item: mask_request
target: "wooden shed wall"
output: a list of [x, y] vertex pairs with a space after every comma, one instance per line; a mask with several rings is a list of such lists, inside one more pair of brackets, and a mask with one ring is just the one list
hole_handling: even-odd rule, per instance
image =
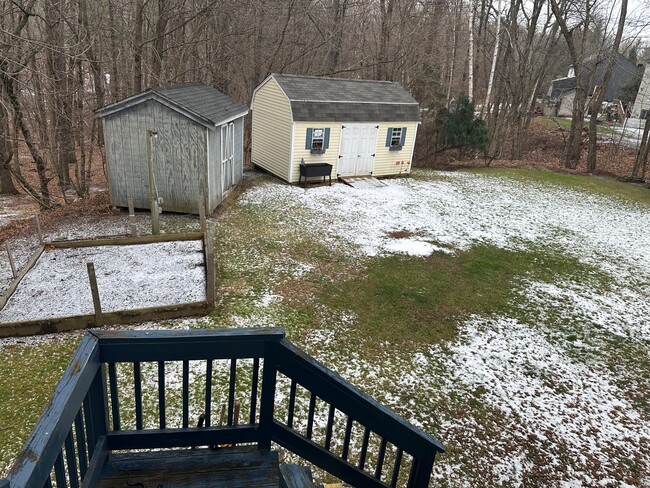
[[292, 113], [290, 104], [284, 93], [273, 78], [269, 78], [264, 85], [257, 90], [254, 95], [252, 110], [252, 150], [251, 159], [254, 164], [285, 180], [289, 178], [289, 168], [291, 156], [292, 124]]
[[206, 128], [173, 110], [155, 101], [151, 100], [115, 113], [104, 118], [104, 131], [109, 182], [112, 202], [115, 206], [127, 206], [129, 197], [133, 197], [136, 208], [149, 208], [149, 180], [147, 154], [147, 130], [158, 131], [158, 136], [153, 142], [154, 173], [158, 195], [164, 199], [163, 210], [179, 212], [198, 212], [198, 195], [205, 189]]

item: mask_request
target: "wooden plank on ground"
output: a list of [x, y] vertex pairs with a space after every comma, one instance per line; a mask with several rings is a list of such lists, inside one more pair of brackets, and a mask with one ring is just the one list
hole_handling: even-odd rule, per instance
[[[207, 302], [191, 302], [187, 303], [112, 312], [102, 313], [102, 325], [123, 325], [184, 317], [206, 315], [211, 310]], [[63, 332], [98, 327], [95, 314], [88, 314], [78, 316], [46, 319], [0, 324], [0, 338], [29, 336]]]
[[52, 241], [49, 245], [58, 248], [95, 247], [113, 245], [134, 245], [155, 243], [177, 241], [200, 240], [204, 237], [203, 232], [188, 232], [190, 233], [178, 234], [148, 235], [129, 237], [117, 237], [63, 241]]
[[44, 250], [44, 246], [40, 246], [37, 250], [29, 259], [23, 268], [18, 272], [18, 276], [12, 282], [5, 292], [0, 296], [0, 310], [2, 310], [12, 295], [15, 291], [17, 287], [26, 274], [30, 271], [40, 257]]

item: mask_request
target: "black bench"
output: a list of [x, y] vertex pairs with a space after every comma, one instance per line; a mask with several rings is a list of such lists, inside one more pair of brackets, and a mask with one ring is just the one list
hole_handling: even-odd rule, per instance
[[304, 177], [303, 187], [306, 187], [307, 179], [309, 177], [323, 177], [323, 183], [325, 183], [325, 178], [329, 176], [329, 184], [331, 187], [331, 174], [333, 165], [328, 163], [306, 163], [305, 164], [303, 160], [300, 165], [299, 186]]

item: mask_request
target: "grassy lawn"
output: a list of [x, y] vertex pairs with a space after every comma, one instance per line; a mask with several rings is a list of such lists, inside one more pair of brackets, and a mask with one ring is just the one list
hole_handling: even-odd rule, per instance
[[[150, 325], [146, 327], [285, 327], [288, 339], [443, 442], [449, 452], [436, 461], [435, 482], [447, 486], [552, 486], [565, 482], [590, 485], [595, 480], [617, 479], [641, 487], [650, 477], [647, 452], [635, 447], [650, 436], [650, 407], [646, 393], [650, 387], [649, 333], [645, 319], [650, 296], [644, 233], [650, 202], [648, 190], [607, 180], [536, 171], [484, 169], [457, 173], [417, 172], [410, 180], [395, 180], [379, 192], [356, 192], [340, 185], [303, 191], [262, 176], [246, 181], [239, 197], [223, 206], [211, 222], [217, 262], [218, 306], [209, 318]], [[81, 334], [72, 334], [49, 340], [0, 346], [0, 441], [0, 473], [6, 470], [43, 408]], [[394, 252], [389, 249], [417, 250], [424, 246], [430, 253]], [[201, 398], [200, 386], [191, 395]], [[156, 412], [154, 402], [146, 410]]]

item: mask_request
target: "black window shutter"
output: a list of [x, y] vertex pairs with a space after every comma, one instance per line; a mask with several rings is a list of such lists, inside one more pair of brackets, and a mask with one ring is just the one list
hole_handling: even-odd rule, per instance
[[386, 143], [386, 147], [390, 147], [391, 145], [391, 141], [393, 128], [389, 127], [387, 131]]
[[407, 128], [405, 127], [402, 128], [400, 143], [400, 146], [404, 147]]
[[325, 128], [323, 146], [323, 150], [325, 150], [329, 148], [330, 128]]
[[312, 148], [312, 133], [313, 129], [312, 128], [308, 128], [306, 131], [306, 138], [305, 149], [309, 150], [310, 149]]

